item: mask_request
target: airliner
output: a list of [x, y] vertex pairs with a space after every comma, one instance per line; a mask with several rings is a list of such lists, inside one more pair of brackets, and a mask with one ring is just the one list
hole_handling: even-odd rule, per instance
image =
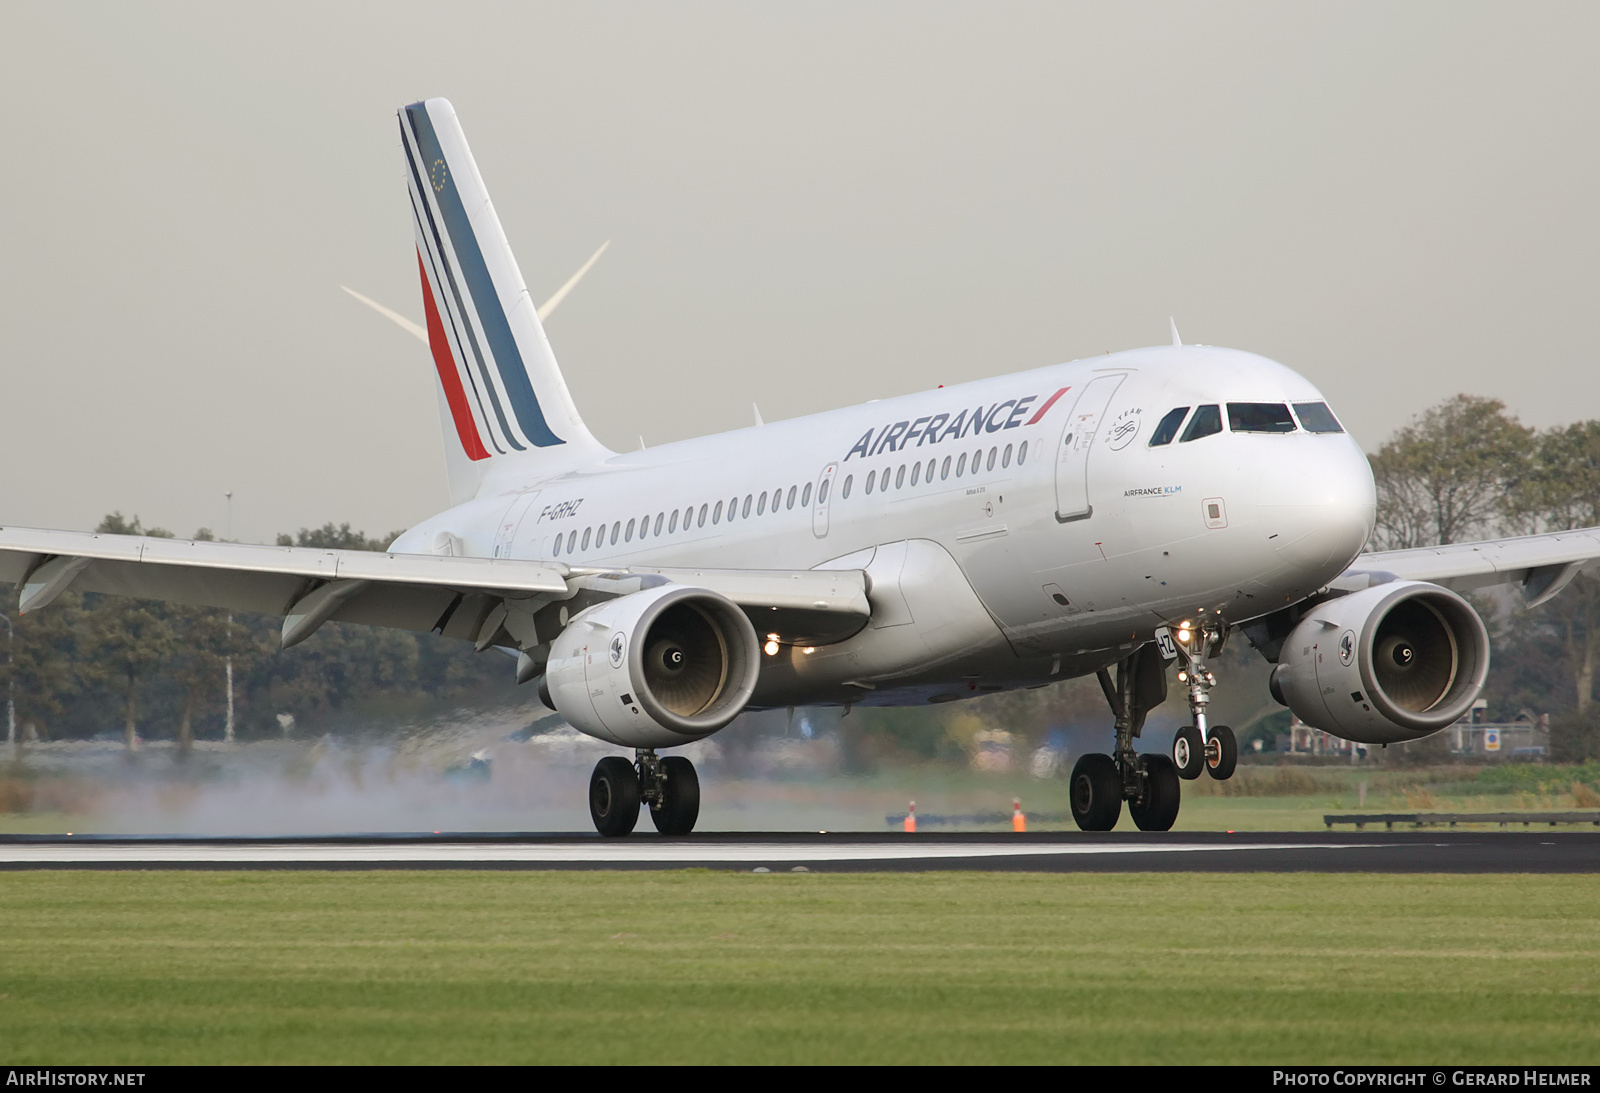
[[[1458, 720], [1481, 692], [1491, 656], [1485, 626], [1461, 592], [1514, 584], [1531, 606], [1553, 597], [1600, 554], [1597, 529], [1404, 551], [1362, 553], [1374, 529], [1375, 487], [1367, 459], [1315, 385], [1286, 366], [1248, 352], [1181, 343], [1130, 350], [631, 452], [611, 452], [594, 438], [577, 411], [450, 102], [434, 98], [397, 111], [452, 506], [404, 532], [385, 554], [0, 527], [0, 579], [20, 585], [19, 611], [41, 610], [68, 588], [283, 616], [282, 646], [294, 646], [331, 620], [430, 632], [516, 657], [515, 675], [575, 729], [633, 753], [600, 759], [589, 781], [590, 816], [601, 835], [628, 836], [644, 811], [662, 835], [687, 836], [698, 819], [701, 791], [693, 763], [662, 751], [708, 737], [748, 710], [803, 706], [923, 706], [1096, 675], [1114, 728], [1112, 751], [1078, 757], [1068, 784], [1072, 816], [1085, 831], [1114, 829], [1125, 806], [1139, 830], [1168, 831], [1178, 819], [1183, 779], [1231, 777], [1238, 754], [1233, 731], [1206, 718], [1215, 655], [1236, 630], [1264, 656], [1272, 694], [1309, 725], [1367, 744], [1418, 740]], [[1190, 712], [1170, 751], [1137, 749], [1147, 715], [1169, 695], [1172, 676]]]

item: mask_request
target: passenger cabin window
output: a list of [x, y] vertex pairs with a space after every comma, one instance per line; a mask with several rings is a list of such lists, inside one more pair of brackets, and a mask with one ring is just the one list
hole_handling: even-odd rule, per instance
[[1276, 403], [1231, 403], [1227, 404], [1230, 432], [1275, 433], [1295, 432], [1296, 426], [1286, 404]]
[[578, 533], [575, 529], [568, 534], [566, 548], [566, 552], [569, 554], [573, 553], [577, 540]]
[[583, 536], [581, 545], [581, 549], [588, 550], [590, 546], [592, 531], [590, 528], [585, 528], [583, 532]]
[[793, 509], [795, 501], [797, 487], [792, 485], [789, 489], [786, 498], [786, 509]]
[[1020, 446], [1018, 451], [1017, 460], [1018, 465], [1021, 466], [1025, 461], [1028, 449], [1028, 441], [1023, 441]]
[[633, 535], [636, 525], [635, 519], [630, 519], [626, 526], [624, 538], [625, 542], [632, 540]]
[[1180, 443], [1186, 443], [1222, 432], [1222, 425], [1219, 405], [1214, 404], [1199, 406], [1180, 439]]
[[1183, 421], [1191, 408], [1187, 406], [1171, 409], [1161, 420], [1150, 438], [1149, 445], [1151, 447], [1168, 445], [1174, 440]]
[[1300, 421], [1302, 428], [1311, 433], [1340, 433], [1344, 431], [1324, 402], [1318, 402], [1293, 404], [1294, 410]]
[[812, 495], [812, 484], [808, 482], [805, 485], [800, 503], [802, 508], [809, 507]]
[[841, 494], [841, 499], [846, 500], [849, 498], [853, 483], [853, 475], [847, 475], [842, 487]]

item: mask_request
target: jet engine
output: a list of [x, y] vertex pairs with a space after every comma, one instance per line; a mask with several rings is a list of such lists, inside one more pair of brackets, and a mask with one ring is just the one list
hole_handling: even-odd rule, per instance
[[574, 727], [587, 734], [628, 748], [661, 747], [688, 743], [721, 729], [743, 710], [754, 689], [760, 664], [757, 634], [742, 610], [728, 598], [705, 589], [666, 584], [611, 599], [578, 613], [552, 643], [545, 676], [540, 685], [540, 695]]
[[1394, 581], [1326, 601], [1311, 608], [1286, 639], [1269, 683], [1274, 696], [1307, 724], [1364, 744], [1418, 740], [1455, 722], [1470, 710], [1484, 683], [1489, 665], [1489, 640], [1483, 621], [1462, 597], [1440, 586], [1416, 581]]

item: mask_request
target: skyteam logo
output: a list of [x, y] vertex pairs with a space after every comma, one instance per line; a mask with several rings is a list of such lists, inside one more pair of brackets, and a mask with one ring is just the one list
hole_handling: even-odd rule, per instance
[[1123, 411], [1113, 422], [1107, 433], [1107, 444], [1110, 449], [1119, 451], [1130, 445], [1140, 429], [1142, 410], [1134, 408]]
[[[401, 110], [402, 142], [406, 157], [431, 351], [463, 449], [471, 459], [566, 443], [548, 426], [511, 326], [499, 288], [485, 258], [468, 206], [493, 225], [493, 214], [475, 171], [462, 176], [451, 167], [447, 145], [466, 158], [465, 143], [452, 116], [441, 119], [442, 141], [426, 103], [416, 103]], [[470, 192], [464, 197], [459, 188], [465, 184]]]

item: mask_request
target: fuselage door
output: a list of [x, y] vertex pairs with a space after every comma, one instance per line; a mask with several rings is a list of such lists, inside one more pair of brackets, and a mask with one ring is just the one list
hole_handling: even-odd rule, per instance
[[1088, 485], [1088, 465], [1093, 446], [1110, 400], [1125, 376], [1118, 374], [1097, 377], [1084, 388], [1068, 417], [1059, 447], [1056, 468], [1057, 520], [1063, 522], [1089, 518], [1092, 514]]
[[493, 558], [511, 557], [517, 531], [533, 502], [539, 496], [540, 490], [529, 490], [516, 495], [508, 507], [496, 531]]
[[838, 463], [830, 463], [824, 468], [818, 481], [816, 497], [813, 508], [813, 528], [816, 538], [825, 538], [829, 530], [829, 507], [834, 486], [834, 479], [838, 467]]

